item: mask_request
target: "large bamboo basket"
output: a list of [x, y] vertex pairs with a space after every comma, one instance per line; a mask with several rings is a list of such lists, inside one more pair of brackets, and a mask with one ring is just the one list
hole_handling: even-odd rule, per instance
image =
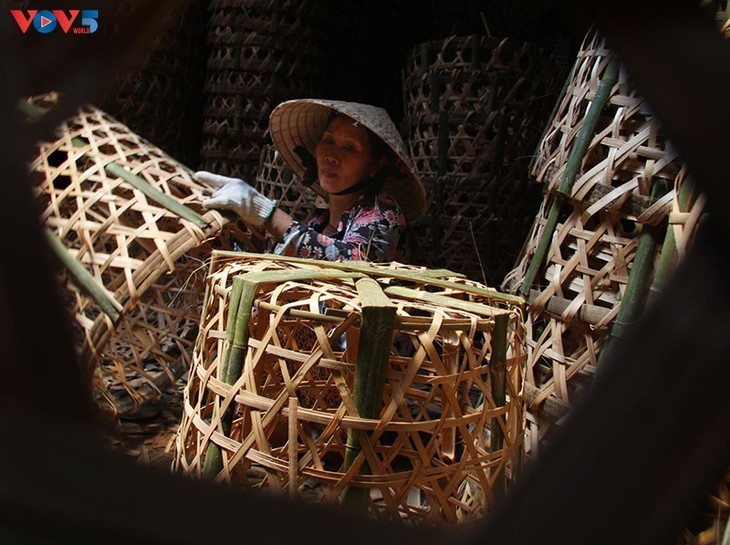
[[[659, 290], [664, 277], [693, 234], [702, 211], [702, 201], [694, 193], [679, 158], [646, 105], [600, 36], [592, 31], [586, 37], [552, 121], [538, 149], [533, 173], [545, 186], [546, 194], [517, 267], [505, 279], [504, 289], [529, 297], [527, 395], [529, 400], [528, 429], [529, 449], [535, 449], [552, 423], [577, 402], [588, 387], [614, 341], [623, 336], [644, 306], [649, 286]], [[667, 232], [667, 220], [673, 226]]]
[[[126, 125], [133, 131], [151, 142], [182, 163], [194, 168], [198, 165], [202, 120], [202, 92], [206, 57], [205, 26], [206, 9], [204, 0], [192, 0], [170, 10], [164, 27], [158, 35], [147, 40], [142, 55], [141, 66], [121, 71], [109, 86], [106, 95], [98, 101], [99, 107]], [[139, 10], [144, 3], [140, 0], [123, 0], [116, 5], [114, 13], [123, 13], [132, 9]], [[114, 14], [108, 14], [107, 20], [113, 25]]]
[[274, 107], [281, 101], [312, 94], [318, 71], [318, 49], [311, 21], [317, 15], [312, 1], [298, 2], [290, 0], [226, 0], [210, 2], [207, 35], [209, 50], [206, 73], [203, 136], [200, 154], [201, 168], [222, 174], [254, 180], [266, 137], [268, 118]]
[[213, 248], [233, 249], [235, 241], [245, 249], [254, 249], [251, 235], [215, 211], [202, 211], [199, 202], [210, 190], [193, 180], [191, 171], [99, 109], [86, 106], [59, 128], [56, 141], [39, 143], [39, 154], [30, 166], [49, 239], [65, 267], [63, 283], [78, 337], [80, 358], [89, 378], [93, 379], [102, 407], [119, 413], [132, 411], [157, 396], [190, 366], [190, 354], [197, 331], [207, 260]]
[[[193, 366], [184, 398], [184, 413], [176, 441], [176, 469], [181, 472], [258, 489], [268, 489], [315, 502], [337, 502], [339, 497], [359, 497], [375, 516], [434, 525], [457, 523], [478, 519], [503, 493], [520, 468], [523, 421], [521, 395], [523, 352], [522, 300], [499, 293], [445, 271], [418, 269], [397, 264], [373, 265], [360, 262], [333, 263], [265, 255], [215, 252], [212, 259]], [[380, 390], [364, 378], [381, 368]], [[370, 360], [374, 347], [385, 347], [385, 352]], [[376, 395], [368, 397], [362, 391], [371, 386]]]
[[417, 228], [411, 230], [408, 247], [411, 260], [431, 266], [443, 266], [492, 285], [498, 284], [514, 263], [521, 243], [528, 232], [531, 218], [539, 204], [539, 196], [528, 176], [530, 157], [538, 143], [550, 92], [549, 57], [538, 46], [516, 40], [473, 35], [451, 37], [421, 44], [409, 52], [404, 86], [409, 147], [415, 164], [427, 187], [429, 210]]

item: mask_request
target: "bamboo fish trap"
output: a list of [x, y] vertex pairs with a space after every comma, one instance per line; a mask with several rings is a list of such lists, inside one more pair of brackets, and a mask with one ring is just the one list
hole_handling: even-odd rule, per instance
[[295, 2], [291, 0], [214, 0], [208, 4], [209, 17], [207, 39], [209, 50], [204, 91], [205, 98], [203, 130], [204, 135], [200, 153], [203, 169], [226, 175], [253, 180], [266, 141], [268, 118], [274, 107], [282, 100], [311, 94], [317, 71], [316, 60], [318, 53], [310, 23], [314, 11], [312, 2]]
[[117, 413], [130, 412], [157, 396], [190, 366], [190, 352], [197, 332], [205, 273], [203, 265], [213, 248], [235, 249], [234, 239], [246, 249], [254, 249], [252, 236], [216, 211], [202, 211], [199, 203], [210, 191], [193, 180], [191, 171], [97, 108], [86, 106], [59, 128], [56, 141], [40, 143], [38, 155], [30, 167], [50, 243], [64, 268], [62, 281], [78, 337], [80, 359], [99, 396], [100, 405]]
[[447, 271], [418, 269], [393, 263], [381, 266], [352, 261], [333, 263], [268, 255], [214, 252], [207, 282], [205, 301], [176, 444], [176, 470], [256, 489], [268, 489], [312, 502], [346, 502], [366, 508], [375, 516], [432, 525], [460, 523], [478, 518], [499, 498], [520, 467], [522, 436], [521, 388], [523, 353], [522, 300], [462, 279]]
[[648, 286], [659, 290], [664, 277], [693, 234], [703, 207], [682, 167], [682, 163], [644, 101], [621, 70], [617, 58], [593, 30], [584, 41], [562, 98], [558, 102], [553, 120], [539, 146], [533, 173], [546, 189], [543, 203], [517, 266], [506, 278], [503, 289], [528, 297], [528, 360], [525, 391], [529, 403], [527, 433], [530, 450], [536, 449], [542, 436], [557, 418], [564, 414], [590, 385], [600, 363], [640, 313], [647, 298]]
[[498, 284], [516, 261], [518, 248], [529, 231], [530, 221], [538, 207], [540, 193], [528, 177], [529, 158], [539, 140], [543, 114], [547, 115], [550, 81], [549, 58], [543, 50], [532, 44], [512, 39], [473, 35], [451, 37], [421, 44], [408, 53], [404, 86], [408, 141], [413, 160], [426, 185], [430, 204], [426, 216], [410, 235], [408, 247], [413, 262], [446, 267], [493, 285]]

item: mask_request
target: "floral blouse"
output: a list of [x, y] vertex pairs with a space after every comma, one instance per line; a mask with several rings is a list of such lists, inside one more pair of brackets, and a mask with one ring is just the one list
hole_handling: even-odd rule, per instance
[[329, 223], [329, 209], [323, 209], [306, 222], [294, 221], [273, 250], [275, 254], [333, 261], [352, 260], [366, 260], [376, 262], [392, 261], [396, 254], [399, 238], [405, 226], [405, 220], [396, 202], [387, 195], [362, 195], [350, 210], [343, 213], [335, 231], [328, 236], [321, 233]]

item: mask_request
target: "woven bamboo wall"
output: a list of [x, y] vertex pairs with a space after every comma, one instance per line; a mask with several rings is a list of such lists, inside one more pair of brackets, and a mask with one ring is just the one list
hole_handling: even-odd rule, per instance
[[[176, 467], [180, 471], [258, 489], [268, 489], [312, 502], [335, 502], [347, 489], [365, 490], [368, 507], [373, 515], [416, 523], [440, 525], [474, 520], [484, 514], [515, 476], [520, 467], [522, 436], [521, 371], [523, 363], [521, 301], [444, 272], [406, 267], [396, 264], [336, 263], [216, 251], [209, 271], [207, 294], [176, 446]], [[363, 418], [357, 394], [356, 368], [364, 368], [359, 356], [373, 331], [368, 325], [360, 282], [369, 280], [397, 311], [393, 328], [385, 330], [387, 370], [382, 400], [376, 404], [377, 417]], [[361, 450], [351, 466], [344, 465], [348, 432], [357, 433]]]
[[[193, 0], [171, 10], [161, 33], [146, 43], [140, 68], [122, 71], [109, 86], [106, 95], [97, 102], [99, 107], [126, 125], [133, 131], [162, 149], [177, 160], [194, 169], [198, 166], [202, 124], [202, 94], [206, 56], [205, 31], [206, 8], [207, 0]], [[139, 0], [123, 0], [116, 6], [114, 14], [105, 16], [105, 22], [113, 23], [118, 14], [140, 9], [143, 3]]]
[[317, 5], [314, 0], [300, 2], [292, 0], [212, 0], [208, 5], [209, 16], [207, 42], [210, 48], [206, 70], [203, 139], [201, 151], [202, 169], [225, 175], [240, 177], [253, 181], [267, 136], [268, 118], [274, 107], [283, 100], [312, 95], [317, 81], [318, 66], [316, 61], [319, 55], [314, 20], [317, 16]]
[[[532, 174], [545, 185], [545, 197], [518, 265], [505, 279], [504, 289], [529, 297], [526, 396], [528, 400], [528, 448], [534, 452], [548, 428], [575, 403], [590, 386], [610, 337], [620, 338], [642, 310], [650, 284], [656, 290], [695, 231], [702, 209], [702, 200], [694, 192], [680, 160], [642, 97], [622, 70], [614, 71], [619, 61], [594, 31], [586, 36], [554, 118], [539, 147]], [[589, 126], [590, 109], [599, 114], [594, 128]], [[602, 92], [607, 96], [606, 104], [599, 104]], [[585, 152], [580, 154], [581, 140], [585, 145]], [[576, 166], [576, 173], [570, 172], [571, 163]]]
[[407, 58], [405, 84], [406, 117], [405, 124], [410, 150], [417, 169], [424, 179], [430, 204], [426, 216], [409, 233], [409, 247], [412, 262], [445, 267], [493, 285], [497, 285], [514, 263], [521, 243], [527, 233], [541, 194], [528, 176], [530, 158], [538, 141], [550, 103], [550, 58], [538, 46], [517, 40], [473, 35], [451, 37], [421, 44], [410, 51]]
[[38, 155], [31, 166], [44, 221], [59, 258], [67, 260], [62, 281], [74, 321], [81, 361], [97, 392], [102, 408], [127, 413], [159, 395], [160, 390], [173, 383], [190, 366], [189, 354], [197, 331], [205, 274], [205, 262], [213, 248], [234, 248], [233, 241], [248, 249], [254, 248], [251, 235], [216, 211], [202, 211], [199, 203], [210, 191], [193, 180], [191, 171], [99, 109], [87, 107], [59, 127], [56, 141], [39, 143]]

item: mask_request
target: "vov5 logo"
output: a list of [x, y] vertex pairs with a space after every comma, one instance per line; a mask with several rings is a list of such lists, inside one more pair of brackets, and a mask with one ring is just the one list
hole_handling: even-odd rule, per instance
[[[12, 15], [24, 35], [32, 23], [36, 31], [45, 34], [50, 33], [60, 26], [65, 35], [71, 30], [73, 34], [90, 34], [94, 32], [98, 29], [98, 10], [25, 10], [10, 10]], [[73, 26], [76, 21], [77, 26]]]

